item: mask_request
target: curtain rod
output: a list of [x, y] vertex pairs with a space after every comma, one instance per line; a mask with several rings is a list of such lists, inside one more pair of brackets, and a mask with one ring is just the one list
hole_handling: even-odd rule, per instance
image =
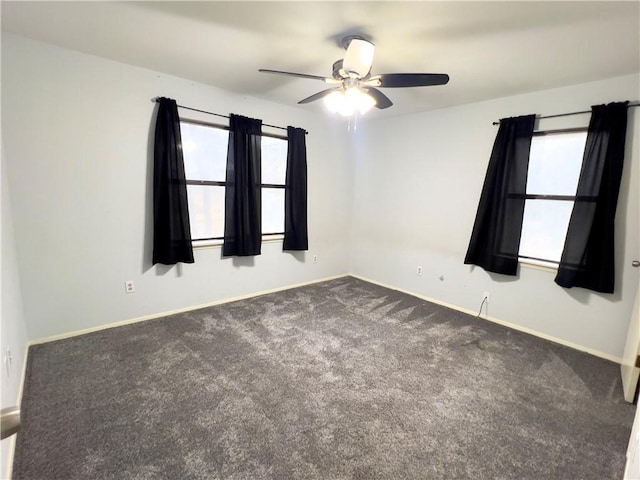
[[[591, 109], [586, 111], [582, 111], [566, 113], [558, 114], [543, 116], [538, 116], [537, 119], [544, 119], [560, 117], [591, 113]], [[640, 106], [640, 102], [636, 102], [632, 103], [628, 103], [627, 107], [636, 107]], [[493, 122], [492, 125], [498, 125], [500, 124], [499, 120], [498, 122]]]
[[[228, 115], [220, 114], [203, 110], [185, 106], [177, 104], [177, 107], [180, 108], [207, 114], [220, 117], [229, 119], [230, 117]], [[268, 127], [284, 130], [286, 131], [288, 127], [283, 127], [264, 123], [261, 125]], [[152, 99], [152, 102], [156, 103], [159, 101], [159, 97], [157, 97]], [[306, 135], [309, 131], [304, 130]]]

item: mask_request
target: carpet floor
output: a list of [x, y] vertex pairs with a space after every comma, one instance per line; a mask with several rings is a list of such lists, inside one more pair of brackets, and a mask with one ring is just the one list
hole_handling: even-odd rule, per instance
[[13, 476], [17, 479], [499, 479], [621, 479], [635, 407], [624, 403], [618, 366], [613, 363], [349, 276], [339, 279], [31, 347], [29, 351], [22, 407], [22, 430], [18, 433]]

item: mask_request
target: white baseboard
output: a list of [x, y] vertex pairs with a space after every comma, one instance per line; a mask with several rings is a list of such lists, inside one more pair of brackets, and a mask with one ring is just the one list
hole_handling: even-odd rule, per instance
[[345, 277], [350, 275], [348, 273], [305, 282], [275, 288], [247, 294], [235, 297], [222, 299], [199, 305], [186, 307], [170, 311], [161, 312], [126, 320], [120, 321], [98, 326], [43, 338], [34, 340], [28, 342], [28, 346], [52, 342], [112, 328], [136, 323], [200, 309], [213, 306], [237, 301], [304, 286]]
[[[67, 333], [30, 341], [27, 345], [35, 345], [73, 337], [103, 330], [145, 321], [204, 308], [268, 294], [349, 276], [422, 299], [426, 301], [459, 311], [477, 317], [477, 312], [413, 292], [380, 282], [358, 275], [350, 273], [343, 274], [310, 281], [252, 293], [236, 297], [223, 299], [208, 303], [169, 311], [161, 312], [145, 316]], [[479, 318], [568, 347], [620, 364], [622, 363], [622, 358], [577, 344], [525, 327], [490, 316], [481, 316]]]
[[[7, 465], [4, 465], [5, 473], [6, 476], [1, 478], [12, 479], [13, 459], [14, 461], [16, 442], [17, 434], [13, 434], [10, 438], [5, 440], [10, 442], [9, 450], [7, 458]], [[26, 377], [29, 343], [28, 341], [24, 349], [23, 356], [22, 369], [18, 392], [17, 405], [20, 409]], [[22, 420], [22, 411], [21, 413], [21, 422]]]
[[590, 354], [594, 356], [608, 360], [618, 364], [622, 363], [622, 358], [580, 345], [525, 327], [490, 316], [483, 316], [477, 317], [477, 312], [432, 298], [413, 292], [389, 285], [364, 277], [354, 274], [348, 274], [352, 277], [387, 288], [394, 290], [422, 299], [426, 301], [459, 311], [503, 326], [547, 340], [564, 346]]

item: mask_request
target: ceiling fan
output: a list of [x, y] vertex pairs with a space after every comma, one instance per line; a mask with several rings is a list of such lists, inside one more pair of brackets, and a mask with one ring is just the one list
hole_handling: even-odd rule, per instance
[[305, 104], [324, 98], [325, 104], [332, 110], [348, 116], [357, 111], [364, 113], [374, 106], [381, 110], [392, 106], [393, 102], [377, 88], [397, 88], [442, 85], [447, 84], [449, 80], [449, 75], [440, 73], [395, 73], [371, 75], [371, 69], [373, 61], [375, 47], [373, 43], [358, 35], [349, 35], [342, 40], [342, 45], [346, 51], [343, 59], [337, 60], [333, 65], [331, 78], [314, 75], [266, 69], [259, 69], [260, 72], [283, 75], [322, 81], [335, 87], [321, 91], [299, 101], [298, 104]]

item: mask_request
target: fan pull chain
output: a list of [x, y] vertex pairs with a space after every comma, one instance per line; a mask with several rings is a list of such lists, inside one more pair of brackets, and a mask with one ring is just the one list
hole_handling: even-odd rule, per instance
[[[358, 112], [356, 109], [353, 114], [348, 117], [347, 131], [350, 132], [356, 132], [357, 130], [357, 122]], [[353, 119], [353, 129], [352, 126], [352, 117]]]

